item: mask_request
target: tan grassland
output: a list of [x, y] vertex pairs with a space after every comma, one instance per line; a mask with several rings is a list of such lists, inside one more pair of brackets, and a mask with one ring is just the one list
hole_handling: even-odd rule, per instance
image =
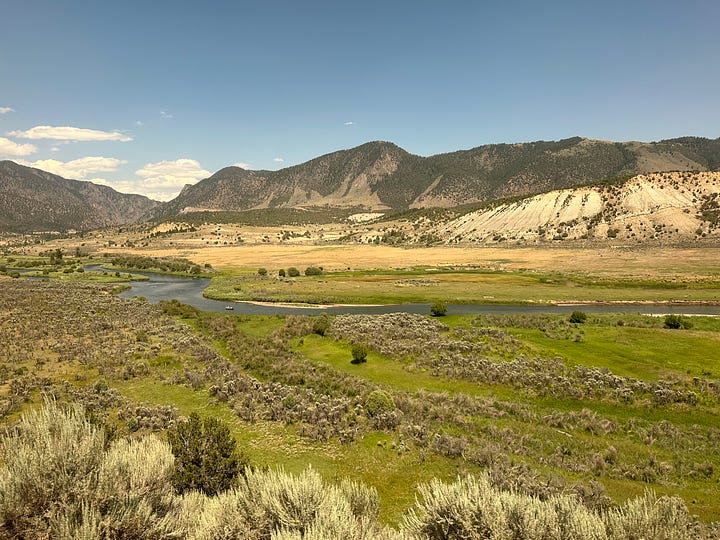
[[501, 270], [533, 270], [542, 272], [585, 273], [599, 276], [690, 280], [720, 277], [720, 254], [717, 248], [706, 247], [696, 248], [580, 248], [514, 247], [510, 248], [490, 247], [450, 247], [444, 246], [408, 248], [378, 245], [287, 245], [258, 244], [234, 246], [213, 246], [179, 250], [175, 248], [151, 249], [110, 248], [107, 252], [135, 253], [148, 256], [181, 256], [201, 264], [208, 263], [218, 269], [286, 268], [291, 265], [300, 268], [312, 265], [321, 266], [327, 271], [345, 270], [400, 269], [421, 266], [450, 266], [460, 268], [485, 268]]

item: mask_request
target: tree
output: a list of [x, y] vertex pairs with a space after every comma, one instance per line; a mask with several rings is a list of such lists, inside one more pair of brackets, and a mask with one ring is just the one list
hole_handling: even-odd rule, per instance
[[266, 276], [268, 273], [267, 269], [265, 268], [259, 268], [257, 272], [259, 276]]
[[431, 305], [430, 310], [432, 316], [436, 317], [445, 316], [447, 313], [447, 308], [445, 303], [441, 301], [436, 301]]
[[238, 475], [247, 465], [247, 457], [236, 450], [236, 443], [227, 425], [215, 418], [210, 417], [201, 419], [197, 413], [192, 413], [187, 422], [179, 424], [168, 432], [168, 440], [175, 458], [175, 468], [172, 479], [173, 485], [179, 493], [191, 490], [198, 490], [210, 495], [215, 495], [232, 487]]
[[49, 252], [49, 257], [51, 266], [52, 265], [61, 265], [63, 260], [63, 256], [62, 252], [60, 248], [58, 248], [54, 250]]
[[286, 276], [286, 272], [285, 269], [280, 269], [278, 272], [278, 276], [280, 277], [284, 277]]
[[571, 323], [578, 324], [584, 323], [586, 321], [587, 317], [586, 313], [583, 312], [578, 310], [574, 310], [571, 314], [569, 318], [569, 322]]
[[318, 267], [311, 266], [306, 268], [304, 272], [306, 276], [314, 276], [321, 275], [323, 271], [322, 268]]
[[367, 361], [368, 349], [366, 345], [361, 343], [354, 343], [351, 350], [352, 357], [351, 364], [358, 364], [363, 363]]
[[287, 275], [290, 277], [296, 277], [300, 276], [300, 271], [295, 267], [289, 267], [287, 271]]

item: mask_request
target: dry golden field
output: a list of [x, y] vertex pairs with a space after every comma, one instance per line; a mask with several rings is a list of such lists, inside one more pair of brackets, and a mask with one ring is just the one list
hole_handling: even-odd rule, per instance
[[200, 264], [208, 263], [219, 269], [267, 267], [271, 268], [321, 266], [328, 271], [344, 270], [397, 269], [425, 266], [479, 267], [506, 270], [533, 270], [545, 272], [579, 273], [610, 277], [698, 279], [720, 277], [720, 253], [714, 248], [558, 248], [538, 247], [526, 248], [472, 247], [425, 247], [409, 248], [369, 245], [289, 245], [257, 244], [234, 246], [214, 246], [180, 250], [170, 247], [149, 250], [145, 249], [111, 248], [107, 252], [127, 252], [150, 256], [182, 256]]

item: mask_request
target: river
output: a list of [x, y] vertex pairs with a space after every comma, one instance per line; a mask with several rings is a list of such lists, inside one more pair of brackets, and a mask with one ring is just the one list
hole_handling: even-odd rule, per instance
[[[232, 302], [207, 299], [202, 295], [210, 280], [202, 277], [186, 277], [154, 273], [132, 272], [148, 277], [148, 281], [138, 281], [130, 282], [130, 289], [123, 291], [120, 296], [126, 298], [142, 296], [154, 303], [164, 300], [175, 299], [204, 311], [225, 312], [228, 305], [233, 307], [232, 313], [243, 314], [281, 315], [296, 314], [316, 315], [321, 314], [377, 314], [399, 312], [429, 314], [430, 303], [420, 303], [377, 305], [370, 306], [360, 305], [350, 305], [323, 307], [308, 306], [296, 307], [284, 305], [271, 305], [248, 302]], [[448, 314], [537, 314], [541, 313], [556, 314], [565, 314], [577, 309], [590, 313], [622, 313], [704, 315], [720, 315], [720, 306], [712, 305], [628, 304], [606, 305], [527, 305], [505, 304], [447, 304]], [[91, 271], [104, 271], [100, 266], [90, 266], [85, 269]]]

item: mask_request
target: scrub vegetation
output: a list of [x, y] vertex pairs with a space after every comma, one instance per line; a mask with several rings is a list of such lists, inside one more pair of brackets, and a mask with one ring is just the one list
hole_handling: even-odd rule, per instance
[[[175, 301], [152, 305], [142, 299], [124, 300], [112, 294], [113, 284], [45, 282], [0, 277], [0, 414], [6, 426], [0, 472], [0, 536], [78, 538], [636, 538], [641, 533], [654, 538], [705, 538], [717, 535], [720, 505], [716, 497], [720, 464], [720, 363], [716, 353], [720, 339], [720, 320], [693, 316], [692, 327], [668, 328], [663, 317], [591, 314], [572, 323], [567, 315], [456, 316], [434, 317], [408, 314], [268, 317], [201, 312]], [[192, 457], [195, 453], [215, 457], [205, 464]], [[210, 449], [198, 441], [217, 441]], [[366, 362], [351, 364], [356, 355]]]

